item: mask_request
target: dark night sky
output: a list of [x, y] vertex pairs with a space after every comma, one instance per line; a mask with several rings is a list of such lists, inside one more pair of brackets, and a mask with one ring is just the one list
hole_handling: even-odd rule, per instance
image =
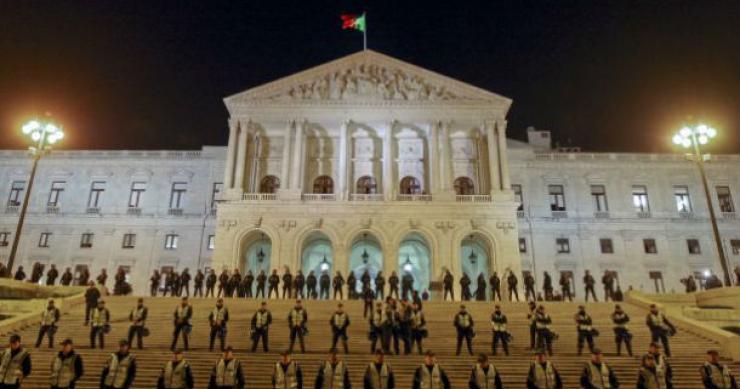
[[226, 144], [227, 127], [223, 97], [362, 49], [360, 33], [340, 30], [340, 12], [368, 10], [368, 47], [514, 99], [508, 133], [522, 139], [527, 125], [553, 130], [555, 139], [599, 151], [671, 151], [670, 136], [688, 115], [702, 117], [719, 129], [721, 136], [714, 152], [740, 152], [740, 1], [563, 0], [559, 1], [347, 1], [175, 1], [171, 2], [108, 0], [69, 1], [1, 0], [0, 6], [0, 148], [25, 148], [18, 129], [24, 119], [49, 111], [68, 131], [63, 148], [198, 148], [205, 144]]

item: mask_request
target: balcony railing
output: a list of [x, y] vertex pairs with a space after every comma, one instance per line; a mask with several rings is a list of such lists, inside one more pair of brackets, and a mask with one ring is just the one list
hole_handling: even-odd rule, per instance
[[354, 194], [350, 194], [350, 200], [353, 201], [383, 201], [384, 199], [384, 195], [382, 194], [356, 194], [352, 193]]
[[594, 214], [594, 218], [601, 219], [607, 219], [611, 216], [610, 215], [608, 211], [595, 211]]
[[732, 212], [722, 212], [722, 218], [726, 220], [735, 220], [736, 218], [736, 214], [733, 210]]
[[336, 195], [334, 194], [318, 194], [312, 193], [310, 194], [303, 194], [302, 196], [302, 200], [305, 201], [336, 201]]
[[136, 216], [140, 216], [141, 214], [141, 208], [139, 207], [128, 207], [127, 212], [128, 215]]
[[21, 208], [17, 205], [8, 205], [7, 207], [6, 205], [5, 213], [8, 214], [16, 214], [19, 212], [19, 208]]
[[183, 214], [183, 209], [181, 208], [172, 208], [168, 209], [168, 215], [173, 216], [182, 216]]
[[251, 201], [271, 201], [278, 200], [279, 198], [278, 194], [272, 193], [244, 193], [242, 196], [242, 200]]
[[432, 195], [426, 194], [399, 194], [395, 197], [397, 201], [426, 201], [424, 202], [432, 201]]
[[491, 202], [491, 196], [489, 195], [456, 195], [456, 201], [462, 203], [484, 203]]
[[46, 209], [46, 213], [49, 214], [58, 214], [60, 210], [60, 207], [56, 205], [47, 205]]
[[650, 211], [638, 211], [637, 213], [637, 217], [640, 218], [651, 218], [651, 214]]
[[557, 219], [561, 219], [569, 217], [567, 211], [551, 211], [551, 217]]
[[99, 214], [100, 212], [100, 207], [89, 207], [86, 209], [86, 213], [89, 214]]

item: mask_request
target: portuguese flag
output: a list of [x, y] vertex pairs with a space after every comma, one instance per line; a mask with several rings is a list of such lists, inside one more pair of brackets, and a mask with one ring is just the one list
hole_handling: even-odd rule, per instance
[[342, 29], [353, 29], [358, 31], [365, 32], [366, 27], [365, 14], [364, 12], [362, 15], [350, 14], [341, 14], [340, 16], [342, 20]]

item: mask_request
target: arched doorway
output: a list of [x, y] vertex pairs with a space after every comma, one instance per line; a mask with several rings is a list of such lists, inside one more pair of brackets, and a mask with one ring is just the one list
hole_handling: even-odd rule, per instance
[[240, 265], [240, 271], [245, 275], [247, 271], [251, 271], [256, 276], [262, 271], [269, 275], [271, 258], [271, 239], [264, 232], [256, 230], [245, 236], [242, 242], [242, 250], [243, 256]]
[[411, 275], [414, 281], [413, 288], [421, 293], [429, 288], [429, 284], [431, 275], [431, 260], [429, 246], [426, 239], [416, 232], [406, 235], [400, 244], [398, 254], [398, 274], [400, 279], [405, 275]]
[[362, 176], [357, 180], [356, 189], [356, 194], [377, 194], [377, 186], [376, 181], [373, 177], [369, 176]]
[[422, 194], [420, 181], [416, 178], [411, 176], [406, 176], [401, 180], [400, 185], [400, 194], [413, 195]]
[[[379, 271], [382, 271], [383, 265], [382, 249], [378, 240], [371, 234], [367, 233], [363, 233], [354, 240], [351, 250], [349, 261], [349, 269], [354, 272], [356, 279], [360, 282], [365, 271], [369, 272], [371, 280], [371, 286], [374, 291], [375, 285], [374, 281]], [[356, 289], [358, 293], [362, 293], [362, 283], [358, 282]]]
[[468, 177], [462, 176], [457, 178], [456, 178], [453, 184], [456, 195], [474, 195], [475, 193], [473, 180]]
[[312, 270], [318, 278], [324, 272], [331, 275], [333, 271], [333, 250], [331, 242], [326, 235], [318, 231], [314, 231], [303, 242], [301, 253], [301, 270], [306, 277]]
[[280, 180], [275, 176], [269, 175], [262, 178], [260, 185], [259, 192], [266, 194], [272, 194], [276, 192], [280, 187]]
[[313, 194], [333, 194], [334, 192], [333, 179], [329, 176], [324, 175], [316, 178], [313, 183]]
[[[460, 257], [462, 272], [468, 276], [472, 282], [471, 287], [471, 293], [475, 294], [477, 287], [477, 278], [482, 274], [487, 284], [490, 276], [490, 271], [493, 267], [491, 260], [492, 256], [490, 255], [491, 251], [487, 240], [483, 237], [477, 234], [471, 234], [463, 239], [460, 246]], [[486, 289], [486, 296], [487, 296], [491, 286], [487, 285]]]

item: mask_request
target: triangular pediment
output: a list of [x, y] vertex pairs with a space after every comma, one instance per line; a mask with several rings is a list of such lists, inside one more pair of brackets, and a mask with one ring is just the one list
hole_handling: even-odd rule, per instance
[[287, 103], [334, 102], [338, 103], [369, 102], [398, 102], [448, 102], [470, 102], [487, 103], [508, 108], [511, 103], [510, 99], [471, 85], [371, 50], [365, 50], [262, 85], [228, 97], [224, 99], [227, 106], [244, 105], [267, 103]]

